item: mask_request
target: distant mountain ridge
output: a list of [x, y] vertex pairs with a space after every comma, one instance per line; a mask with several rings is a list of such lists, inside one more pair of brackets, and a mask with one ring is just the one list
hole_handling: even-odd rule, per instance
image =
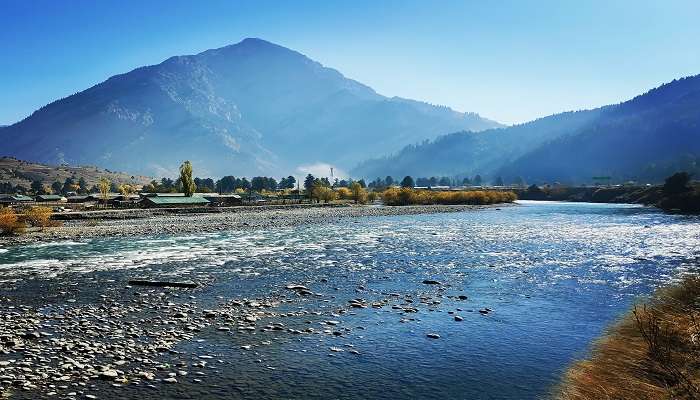
[[260, 39], [246, 39], [239, 43], [193, 55], [172, 57], [159, 64], [140, 68], [111, 78], [86, 90], [47, 105], [20, 122], [0, 129], [3, 154], [45, 163], [91, 164], [155, 176], [172, 175], [182, 160], [192, 160], [199, 175], [220, 175], [289, 174], [302, 164], [325, 163], [346, 169], [365, 158], [397, 150], [406, 144], [451, 131], [463, 129], [478, 131], [502, 125], [471, 113], [460, 113], [447, 108], [405, 99], [383, 97], [370, 88], [318, 63], [299, 53]]
[[651, 90], [628, 101], [591, 110], [563, 113], [507, 128], [488, 130], [478, 133], [462, 132], [446, 135], [419, 145], [409, 146], [392, 156], [365, 161], [352, 170], [355, 176], [371, 177], [390, 175], [438, 176], [443, 175], [472, 176], [479, 174], [491, 180], [501, 177], [507, 182], [514, 182], [519, 177], [530, 183], [558, 182], [567, 183], [590, 183], [594, 177], [609, 177], [618, 182], [633, 180], [657, 182], [678, 170], [700, 171], [700, 75], [680, 79]]

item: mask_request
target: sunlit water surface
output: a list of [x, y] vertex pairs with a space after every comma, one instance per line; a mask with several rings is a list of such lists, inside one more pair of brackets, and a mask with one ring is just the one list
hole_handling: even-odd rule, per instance
[[[700, 250], [700, 218], [672, 215], [637, 206], [572, 203], [522, 202], [516, 207], [450, 214], [380, 217], [349, 220], [335, 224], [182, 236], [100, 239], [39, 244], [0, 249], [0, 294], [28, 303], [39, 293], [59, 291], [61, 283], [78, 282], [85, 276], [105, 275], [122, 284], [132, 276], [152, 276], [189, 279], [209, 284], [197, 295], [204, 301], [284, 292], [286, 283], [303, 283], [322, 296], [305, 299], [293, 307], [332, 312], [347, 305], [347, 299], [360, 298], [372, 301], [392, 293], [439, 299], [439, 304], [414, 303], [419, 311], [407, 317], [387, 307], [358, 309], [336, 317], [348, 331], [343, 337], [278, 335], [254, 352], [241, 350], [239, 345], [255, 341], [239, 334], [202, 333], [200, 340], [179, 344], [179, 351], [212, 351], [225, 360], [218, 372], [198, 384], [185, 384], [158, 390], [120, 389], [120, 398], [336, 398], [395, 399], [399, 398], [532, 399], [547, 395], [571, 360], [584, 356], [592, 340], [642, 296], [696, 268]], [[329, 346], [353, 345], [361, 354], [329, 353]], [[422, 284], [426, 278], [441, 281], [442, 286]], [[477, 312], [485, 306], [494, 310], [486, 316]], [[455, 321], [450, 311], [465, 318], [462, 322]], [[439, 333], [440, 339], [426, 338], [427, 333]], [[466, 302], [450, 296], [468, 295]]]

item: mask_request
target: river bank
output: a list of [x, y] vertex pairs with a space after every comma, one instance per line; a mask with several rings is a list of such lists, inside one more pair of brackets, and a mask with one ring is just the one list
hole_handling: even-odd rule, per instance
[[569, 186], [541, 187], [533, 186], [514, 191], [520, 200], [579, 202], [625, 204], [638, 204], [656, 207], [666, 212], [692, 214], [700, 213], [700, 187], [693, 186], [686, 192], [671, 195], [665, 193], [662, 185], [656, 186], [603, 186], [599, 187], [583, 186]]
[[687, 277], [683, 282], [660, 289], [644, 303], [637, 305], [595, 343], [590, 358], [578, 362], [569, 368], [555, 397], [562, 400], [594, 400], [601, 399], [638, 400], [683, 399], [697, 399], [700, 395], [700, 371], [697, 367], [700, 353], [700, 302], [700, 277]]
[[63, 225], [11, 236], [0, 236], [0, 246], [23, 244], [52, 240], [73, 240], [96, 237], [137, 236], [173, 234], [204, 233], [240, 229], [284, 227], [312, 224], [336, 222], [342, 219], [375, 216], [428, 214], [456, 212], [513, 206], [511, 203], [485, 206], [463, 205], [433, 205], [396, 207], [384, 206], [350, 205], [309, 205], [234, 207], [215, 209], [166, 209], [146, 210], [142, 209], [81, 213], [74, 213], [68, 218], [63, 218]]

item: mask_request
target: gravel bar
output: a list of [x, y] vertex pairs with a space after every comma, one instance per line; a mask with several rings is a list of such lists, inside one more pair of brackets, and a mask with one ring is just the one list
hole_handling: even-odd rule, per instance
[[240, 229], [262, 229], [337, 222], [343, 219], [361, 217], [426, 214], [467, 211], [501, 207], [510, 205], [499, 204], [490, 206], [456, 205], [404, 206], [399, 207], [370, 205], [294, 206], [278, 206], [234, 207], [222, 209], [215, 213], [183, 213], [179, 211], [156, 210], [152, 213], [142, 209], [137, 213], [124, 213], [123, 218], [116, 218], [111, 214], [104, 218], [97, 218], [89, 215], [79, 219], [64, 221], [62, 227], [46, 228], [42, 231], [34, 231], [15, 236], [0, 237], [0, 246], [6, 246], [53, 240], [70, 240], [101, 237], [204, 233]]

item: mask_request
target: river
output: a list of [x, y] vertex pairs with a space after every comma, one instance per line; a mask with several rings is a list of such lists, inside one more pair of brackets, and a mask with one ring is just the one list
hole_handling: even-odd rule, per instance
[[[130, 277], [142, 277], [206, 283], [200, 290], [166, 289], [173, 302], [195, 299], [198, 309], [216, 309], [217, 304], [233, 299], [270, 297], [278, 299], [265, 323], [284, 323], [284, 329], [248, 330], [203, 328], [162, 356], [162, 362], [186, 370], [175, 385], [110, 385], [100, 382], [60, 389], [96, 393], [99, 398], [177, 398], [222, 399], [248, 398], [367, 399], [536, 399], [548, 394], [570, 362], [585, 355], [592, 341], [639, 298], [697, 268], [700, 251], [700, 217], [665, 214], [651, 208], [629, 205], [519, 201], [518, 206], [457, 213], [348, 219], [338, 223], [196, 235], [90, 239], [68, 242], [51, 242], [0, 249], [0, 306], [21, 304], [39, 310], [47, 306], [63, 309], [94, 304], [106, 296], [127, 304], [135, 288], [125, 287]], [[206, 374], [195, 374], [194, 361], [204, 353], [209, 361]], [[314, 295], [301, 296], [284, 288], [289, 284], [305, 285]], [[37, 393], [17, 391], [16, 398], [32, 397]], [[0, 360], [17, 356], [0, 354]]]

